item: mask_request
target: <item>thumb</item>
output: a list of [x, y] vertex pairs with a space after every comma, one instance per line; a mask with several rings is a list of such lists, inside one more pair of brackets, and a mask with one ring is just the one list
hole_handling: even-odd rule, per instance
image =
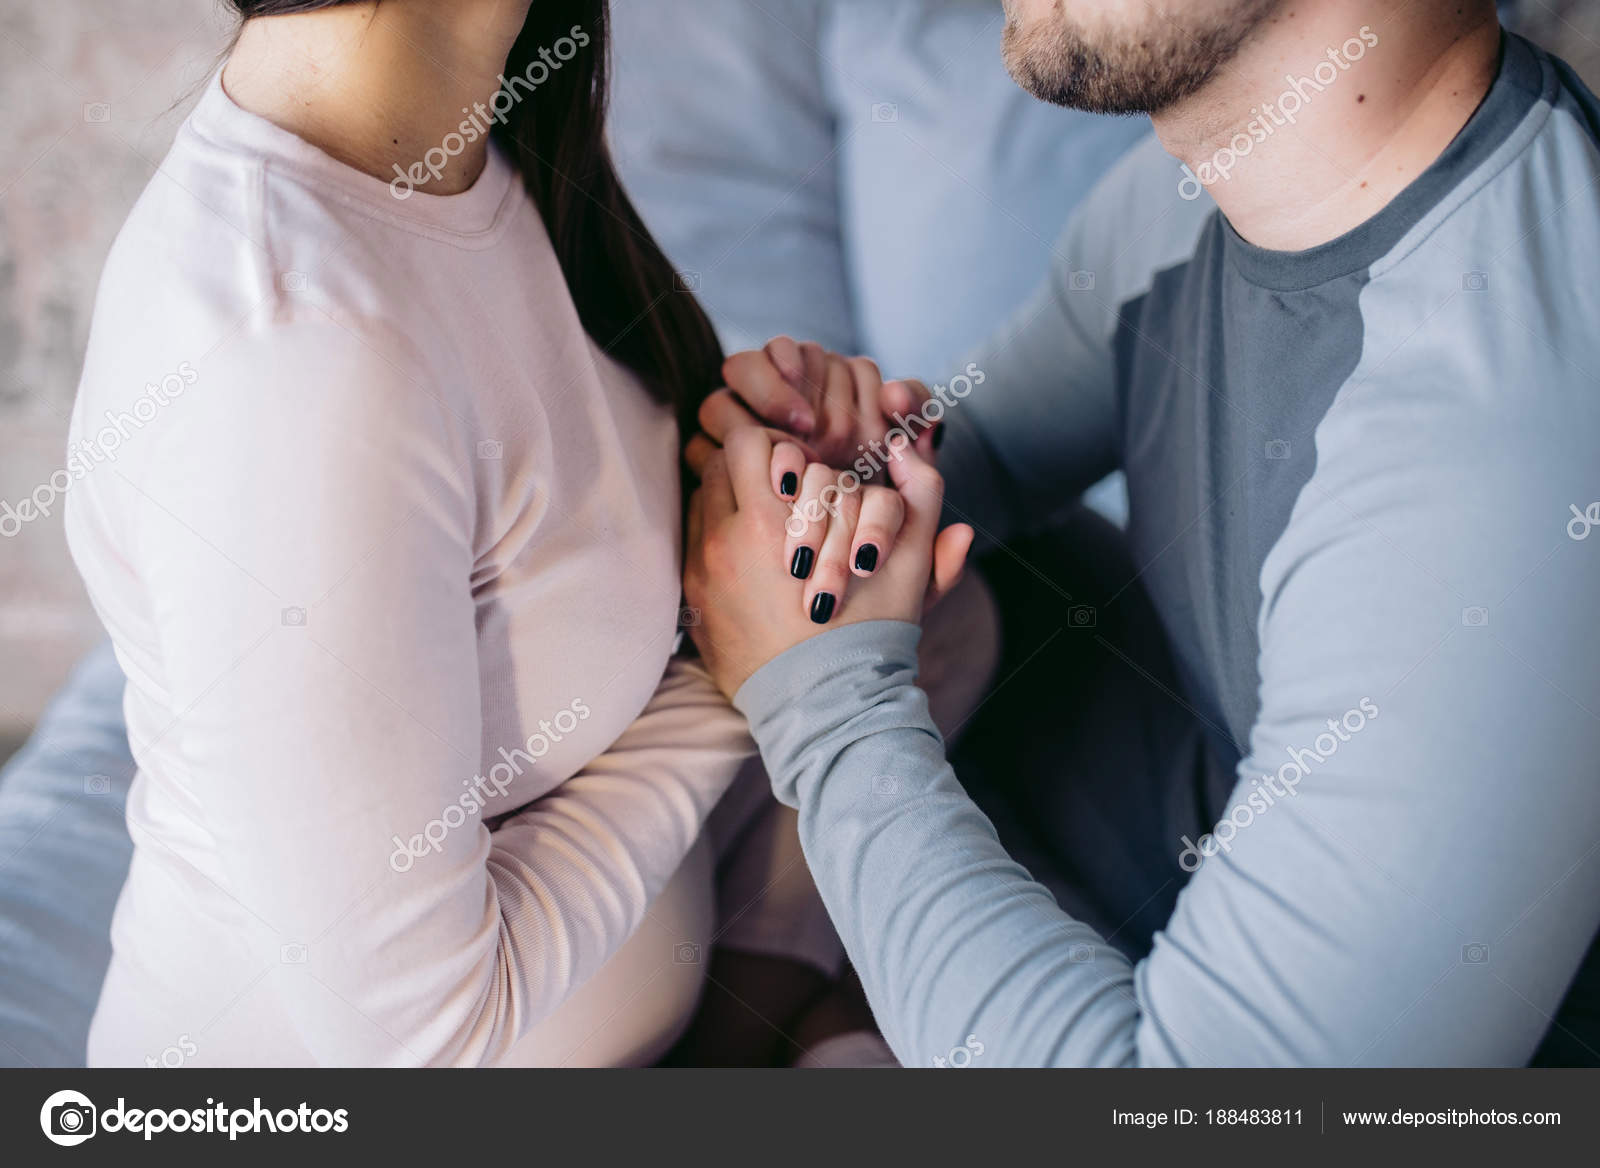
[[961, 523], [945, 527], [935, 539], [931, 577], [924, 607], [925, 611], [932, 608], [958, 585], [963, 576], [967, 557], [974, 542], [975, 532], [971, 526]]

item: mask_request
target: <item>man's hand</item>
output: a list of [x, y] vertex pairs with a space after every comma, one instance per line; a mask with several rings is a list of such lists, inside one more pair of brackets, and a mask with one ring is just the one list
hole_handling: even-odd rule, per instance
[[[723, 444], [733, 429], [758, 421], [801, 442], [816, 459], [836, 468], [847, 468], [882, 444], [899, 416], [912, 416], [930, 396], [925, 386], [915, 381], [883, 381], [875, 363], [864, 357], [848, 358], [828, 352], [812, 342], [798, 343], [787, 337], [776, 337], [762, 349], [735, 354], [726, 360], [722, 370], [727, 387], [710, 394], [698, 412], [702, 432], [691, 440], [687, 451], [692, 464], [711, 448]], [[913, 422], [911, 436], [926, 459], [931, 455], [934, 432]]]
[[[746, 423], [727, 432], [725, 447], [698, 460], [702, 484], [690, 499], [685, 584], [688, 603], [700, 611], [700, 620], [690, 631], [718, 686], [731, 697], [753, 672], [783, 652], [834, 625], [881, 619], [918, 622], [929, 590], [946, 591], [958, 580], [974, 533], [963, 524], [938, 531], [944, 482], [917, 450], [905, 446], [888, 467], [904, 513], [891, 556], [855, 582], [847, 602], [819, 623], [806, 597], [817, 588], [796, 577], [782, 555], [791, 537], [792, 504], [779, 495], [785, 461], [775, 458], [773, 440], [761, 426]], [[839, 545], [859, 542], [853, 527]]]

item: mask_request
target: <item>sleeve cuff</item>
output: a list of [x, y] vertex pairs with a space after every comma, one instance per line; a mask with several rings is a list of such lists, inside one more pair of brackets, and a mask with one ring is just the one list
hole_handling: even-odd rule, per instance
[[909, 622], [883, 620], [849, 624], [801, 642], [773, 659], [747, 679], [733, 697], [733, 706], [746, 716], [752, 727], [766, 722], [813, 690], [864, 665], [887, 667], [874, 670], [879, 679], [906, 671], [906, 682], [914, 682], [921, 628]]

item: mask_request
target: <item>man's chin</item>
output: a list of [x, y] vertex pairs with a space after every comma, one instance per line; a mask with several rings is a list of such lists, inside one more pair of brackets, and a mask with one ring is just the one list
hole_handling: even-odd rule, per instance
[[1039, 23], [1027, 28], [1008, 22], [1003, 39], [1003, 59], [1008, 73], [1021, 88], [1040, 100], [1063, 107], [1098, 114], [1121, 115], [1152, 113], [1161, 106], [1153, 79], [1139, 74], [1128, 61], [1114, 66], [1105, 53], [1065, 29]]
[[1282, 0], [1238, 0], [1202, 26], [1182, 27], [1171, 21], [1159, 21], [1155, 27], [1134, 32], [1111, 29], [1087, 31], [1068, 19], [1059, 5], [1050, 16], [1024, 24], [1016, 18], [1007, 20], [1001, 45], [1007, 71], [1024, 90], [1043, 101], [1084, 112], [1114, 115], [1159, 114], [1201, 90], [1234, 55]]

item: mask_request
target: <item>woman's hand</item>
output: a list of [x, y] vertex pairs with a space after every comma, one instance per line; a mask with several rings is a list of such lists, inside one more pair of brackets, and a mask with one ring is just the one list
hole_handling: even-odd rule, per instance
[[[854, 523], [839, 522], [831, 515], [813, 556], [829, 556], [828, 576], [819, 579], [816, 565], [803, 581], [793, 572], [794, 554], [783, 557], [791, 544], [810, 547], [817, 533], [810, 522], [798, 536], [789, 529], [794, 505], [783, 497], [784, 475], [795, 473], [793, 452], [775, 452], [773, 440], [761, 426], [748, 424], [729, 430], [724, 447], [697, 458], [702, 482], [690, 500], [685, 593], [701, 617], [690, 631], [717, 684], [730, 698], [760, 666], [831, 625], [882, 619], [918, 622], [931, 587], [940, 594], [957, 583], [974, 533], [965, 524], [937, 530], [944, 486], [939, 473], [909, 445], [887, 464], [899, 502], [897, 509], [878, 495], [864, 536], [859, 519], [867, 501], [863, 497]], [[817, 599], [827, 587], [843, 590], [852, 570], [857, 576], [846, 603], [840, 594], [818, 622]], [[868, 538], [894, 547], [882, 546], [872, 569], [855, 569], [854, 558]], [[896, 509], [904, 517], [895, 533], [885, 534]], [[828, 544], [837, 521], [839, 534]]]
[[780, 495], [792, 501], [784, 526], [785, 540], [782, 560], [793, 577], [804, 582], [803, 609], [813, 622], [826, 625], [836, 610], [852, 575], [869, 578], [887, 558], [906, 515], [903, 494], [890, 484], [887, 472], [880, 473], [875, 482], [866, 482], [853, 471], [838, 472], [816, 461], [806, 465], [798, 447], [784, 440], [773, 447], [773, 468]]

